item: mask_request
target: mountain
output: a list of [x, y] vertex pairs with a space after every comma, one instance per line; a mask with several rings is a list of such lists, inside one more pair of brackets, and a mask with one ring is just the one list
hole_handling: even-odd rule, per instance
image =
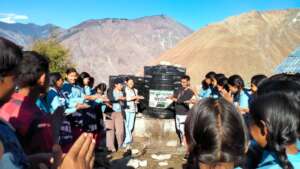
[[73, 65], [74, 63], [79, 71], [86, 71], [94, 75], [97, 81], [108, 81], [108, 75], [127, 74], [134, 74], [144, 66], [148, 62], [158, 56], [164, 51], [173, 47], [181, 40], [192, 33], [192, 30], [168, 17], [163, 15], [159, 15], [157, 16], [149, 16], [131, 20], [125, 19], [109, 18], [97, 20], [88, 20], [65, 31], [59, 37], [61, 43], [71, 51]]
[[62, 29], [54, 25], [50, 24], [44, 25], [42, 26], [31, 23], [27, 24], [17, 23], [13, 24], [3, 23], [5, 22], [0, 22], [0, 36], [1, 36], [10, 40], [16, 43], [21, 46], [25, 47], [26, 48], [30, 46], [34, 41], [39, 39], [48, 38], [52, 32], [52, 31], [57, 30], [63, 31], [62, 30]]
[[230, 17], [221, 22], [209, 25], [195, 32], [181, 41], [173, 48], [165, 52], [158, 58], [147, 64], [156, 64], [162, 61], [167, 61], [187, 67], [188, 74], [192, 76], [192, 83], [196, 84], [200, 84], [200, 82], [208, 71], [222, 72], [228, 75], [239, 74], [243, 76], [246, 81], [250, 81], [251, 76], [257, 73], [264, 73], [268, 75], [272, 74], [275, 67], [284, 60], [284, 58], [300, 44], [300, 9], [287, 9], [289, 10], [265, 11], [260, 12], [254, 11], [236, 16]]

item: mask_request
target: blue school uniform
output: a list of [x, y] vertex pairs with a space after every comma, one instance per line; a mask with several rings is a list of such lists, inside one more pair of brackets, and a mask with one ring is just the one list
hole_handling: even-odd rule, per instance
[[82, 92], [82, 89], [76, 85], [71, 84], [67, 82], [64, 82], [63, 86], [61, 90], [66, 99], [67, 99], [68, 107], [73, 108], [79, 103], [84, 103], [84, 96]]
[[103, 101], [103, 100], [100, 99], [96, 99], [95, 102], [95, 104], [97, 104], [101, 105], [101, 112], [104, 113], [106, 108], [106, 106]]
[[[282, 169], [282, 167], [280, 167], [278, 160], [275, 154], [268, 151], [264, 151], [263, 156], [262, 162], [259, 164], [257, 168], [260, 169]], [[298, 154], [289, 154], [287, 155], [288, 159], [291, 163], [295, 169], [296, 169], [300, 168], [300, 153], [296, 153]]]
[[248, 93], [247, 93], [243, 90], [241, 90], [239, 94], [235, 100], [237, 102], [238, 102], [240, 108], [248, 109], [249, 107], [249, 97]]
[[212, 91], [210, 87], [209, 88], [200, 90], [199, 94], [198, 95], [199, 98], [207, 98], [211, 96]]
[[84, 94], [87, 95], [92, 95], [92, 90], [90, 86], [84, 86], [83, 90], [84, 88]]
[[212, 91], [211, 96], [211, 98], [218, 99], [220, 95], [217, 89], [216, 88], [212, 88], [211, 91]]
[[[55, 88], [51, 87], [50, 86], [47, 96], [47, 102], [49, 105], [50, 113], [53, 114], [55, 110], [59, 107], [67, 107], [66, 99], [64, 97], [61, 92], [56, 90]], [[72, 109], [74, 110], [69, 113], [71, 113], [76, 111], [76, 109]]]
[[[50, 112], [52, 115], [58, 107], [64, 107], [65, 109], [65, 115], [70, 115], [68, 114], [72, 113], [76, 112], [76, 108], [68, 108], [67, 105], [67, 101], [62, 93], [58, 90], [52, 87], [50, 87], [47, 96], [47, 102], [49, 106]], [[68, 144], [72, 143], [73, 139], [72, 135], [71, 124], [69, 120], [65, 117], [61, 124], [60, 131], [59, 142], [61, 145]]]
[[122, 107], [121, 103], [116, 100], [119, 100], [119, 98], [124, 96], [124, 95], [122, 91], [119, 91], [113, 90], [113, 97], [115, 102], [113, 102], [113, 111], [116, 112], [122, 112]]
[[[80, 111], [82, 114], [82, 118], [83, 124], [82, 129], [87, 132], [93, 132], [97, 131], [98, 127], [97, 120], [97, 116], [94, 105], [94, 101], [84, 100], [84, 104], [85, 103], [91, 106], [91, 107], [87, 109], [81, 110]], [[92, 89], [88, 86], [81, 87], [79, 86], [75, 86], [79, 89], [81, 97], [88, 96], [92, 95]]]
[[[67, 109], [72, 110], [77, 110], [74, 112], [70, 113], [71, 115], [72, 120], [71, 121], [72, 125], [76, 127], [82, 127], [83, 124], [82, 113], [76, 109], [76, 105], [80, 103], [82, 104], [85, 101], [84, 96], [80, 87], [76, 86], [78, 85], [71, 84], [65, 81], [62, 87], [61, 91], [65, 98], [67, 103]], [[67, 114], [68, 116], [68, 112], [64, 112]]]
[[36, 101], [36, 104], [39, 109], [43, 112], [47, 114], [51, 113], [50, 112], [50, 109], [47, 103], [46, 99], [42, 98], [38, 98]]

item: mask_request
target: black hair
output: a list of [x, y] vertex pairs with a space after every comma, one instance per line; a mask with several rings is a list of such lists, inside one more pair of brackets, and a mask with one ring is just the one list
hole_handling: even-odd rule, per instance
[[77, 70], [74, 68], [68, 68], [66, 71], [66, 73], [67, 75], [71, 73], [76, 73], [77, 75]]
[[259, 75], [254, 75], [251, 79], [251, 84], [254, 84], [257, 88], [259, 85], [260, 84], [264, 81], [263, 80], [267, 79], [267, 76], [262, 74], [257, 74]]
[[205, 78], [212, 79], [210, 80], [215, 79], [216, 73], [212, 71], [210, 72], [208, 72], [205, 76]]
[[77, 82], [76, 82], [79, 86], [84, 87], [84, 82], [83, 82], [85, 78], [89, 78], [92, 76], [88, 75], [90, 74], [86, 72], [82, 72], [78, 77]]
[[[256, 95], [262, 95], [272, 93], [276, 93], [281, 94], [286, 96], [290, 99], [290, 103], [298, 110], [298, 117], [300, 120], [300, 83], [299, 85], [296, 81], [286, 80], [288, 79], [282, 80], [278, 80], [273, 78], [269, 79], [271, 78], [264, 80], [259, 86]], [[298, 133], [300, 133], [300, 127], [299, 125]]]
[[229, 92], [228, 79], [225, 77], [221, 78], [217, 81], [217, 83], [218, 85], [223, 87], [227, 92]]
[[98, 89], [103, 92], [103, 95], [105, 93], [107, 89], [107, 85], [105, 83], [101, 83], [97, 85], [94, 89], [96, 92]]
[[[252, 123], [257, 125], [260, 129], [263, 134], [266, 134], [267, 138], [267, 144], [266, 149], [273, 153], [277, 156], [280, 166], [284, 169], [292, 169], [294, 168], [289, 160], [288, 160], [286, 152], [286, 146], [291, 144], [295, 144], [297, 139], [298, 133], [299, 119], [297, 113], [297, 111], [291, 103], [289, 98], [282, 94], [276, 93], [270, 93], [261, 95], [254, 98], [250, 105], [250, 113], [252, 117]], [[264, 133], [264, 125], [267, 129], [269, 133]]]
[[17, 67], [20, 62], [21, 62], [22, 58], [22, 49], [18, 46], [12, 42], [4, 38], [0, 37], [0, 79], [7, 75], [8, 74], [12, 73], [15, 75], [17, 75]]
[[233, 75], [228, 78], [228, 83], [229, 85], [237, 87], [240, 91], [241, 90], [244, 88], [244, 81], [240, 75]]
[[216, 165], [222, 162], [232, 162], [236, 165], [241, 165], [244, 163], [244, 159], [248, 138], [246, 126], [242, 116], [231, 103], [222, 98], [217, 99], [209, 98], [205, 98], [196, 104], [191, 110], [185, 123], [185, 134], [189, 150], [189, 164], [193, 164], [188, 168], [199, 168], [199, 162], [210, 165]]
[[94, 77], [90, 77], [89, 85], [92, 89], [93, 87], [95, 82], [95, 78]]
[[181, 77], [181, 80], [185, 80], [190, 81], [190, 76], [186, 75], [185, 75]]
[[225, 74], [221, 73], [219, 73], [215, 75], [215, 78], [217, 81], [221, 79], [226, 78]]
[[207, 90], [209, 87], [209, 86], [204, 79], [201, 83], [202, 84], [202, 88], [203, 90]]
[[23, 87], [34, 86], [36, 85], [38, 80], [44, 73], [48, 73], [49, 71], [49, 61], [47, 57], [41, 55], [36, 52], [32, 51], [26, 51], [24, 52], [23, 53], [23, 58], [20, 64], [20, 73], [19, 77], [17, 81], [18, 87], [22, 88]]
[[52, 72], [54, 73], [50, 73], [49, 78], [49, 86], [54, 87], [56, 86], [56, 82], [61, 79], [62, 79], [62, 75], [58, 72]]

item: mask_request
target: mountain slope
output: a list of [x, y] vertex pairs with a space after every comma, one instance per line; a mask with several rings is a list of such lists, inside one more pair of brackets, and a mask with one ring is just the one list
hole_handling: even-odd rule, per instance
[[50, 35], [52, 31], [57, 30], [62, 30], [62, 29], [54, 25], [49, 24], [41, 26], [32, 23], [26, 24], [19, 23], [11, 24], [0, 22], [0, 36], [1, 36], [10, 40], [20, 45], [25, 47], [29, 47], [34, 41], [39, 39], [48, 38]]
[[108, 81], [108, 75], [125, 74], [134, 74], [140, 69], [149, 61], [159, 56], [162, 52], [175, 46], [177, 42], [192, 33], [192, 30], [166, 16], [160, 15], [158, 16], [153, 16], [140, 18], [132, 20], [124, 19], [116, 19], [110, 18], [98, 20], [89, 20], [67, 30], [60, 37], [60, 42], [71, 51], [72, 57], [72, 61], [80, 71], [86, 71], [94, 75], [98, 82], [101, 81]]
[[270, 11], [259, 12], [254, 11], [237, 16], [231, 17], [219, 23], [209, 25], [204, 28], [199, 30], [183, 40], [173, 48], [165, 52], [158, 58], [151, 62], [151, 64], [163, 61], [168, 61], [176, 64], [180, 64], [187, 67], [188, 73], [192, 76], [193, 84], [199, 84], [205, 74], [209, 71], [223, 72], [228, 75], [235, 74], [241, 74], [247, 82], [253, 74], [258, 73], [272, 74], [273, 70], [294, 48], [300, 44], [300, 9], [288, 9], [290, 10]]

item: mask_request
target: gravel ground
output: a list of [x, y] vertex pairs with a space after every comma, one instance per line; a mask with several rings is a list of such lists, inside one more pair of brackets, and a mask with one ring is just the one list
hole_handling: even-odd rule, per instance
[[[137, 167], [143, 169], [183, 169], [185, 163], [184, 156], [185, 148], [180, 146], [181, 147], [175, 146], [165, 146], [166, 144], [159, 143], [155, 144], [149, 144], [146, 139], [142, 138], [135, 138], [135, 142], [132, 145], [131, 150], [127, 150], [121, 149], [117, 152], [110, 154], [104, 151], [97, 151], [96, 156], [95, 169], [134, 169], [134, 167], [127, 165], [130, 161], [141, 165], [143, 165], [138, 162], [140, 161], [144, 162], [144, 165], [147, 160], [147, 166], [141, 166]], [[153, 159], [152, 155], [153, 156], [160, 156], [158, 155], [167, 156], [171, 155], [170, 159], [161, 160]], [[165, 166], [160, 166], [159, 163], [164, 163]], [[134, 154], [136, 150], [138, 150], [138, 154]]]

